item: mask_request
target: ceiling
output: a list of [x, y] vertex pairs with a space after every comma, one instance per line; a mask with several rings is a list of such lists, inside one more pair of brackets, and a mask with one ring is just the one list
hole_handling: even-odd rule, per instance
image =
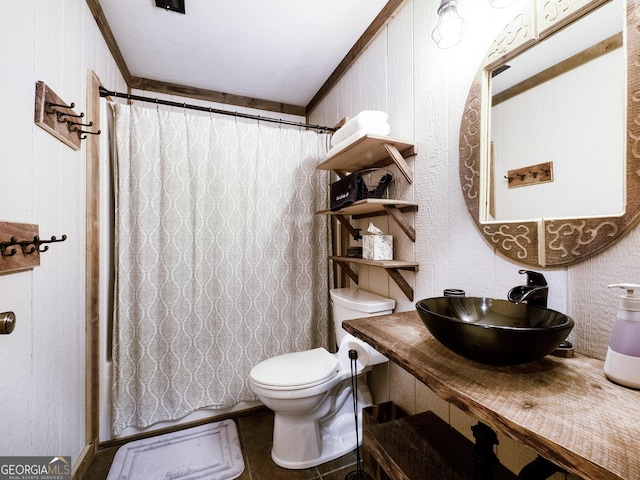
[[398, 0], [268, 0], [186, 0], [185, 15], [157, 7], [154, 0], [86, 0], [131, 88], [160, 89], [166, 88], [201, 93], [193, 96], [215, 100], [238, 104], [244, 99], [251, 104], [261, 106], [255, 100], [281, 105], [269, 108], [287, 112], [282, 104], [307, 109], [326, 83], [338, 74], [336, 70], [342, 63], [355, 59], [357, 47], [361, 50], [402, 2]]

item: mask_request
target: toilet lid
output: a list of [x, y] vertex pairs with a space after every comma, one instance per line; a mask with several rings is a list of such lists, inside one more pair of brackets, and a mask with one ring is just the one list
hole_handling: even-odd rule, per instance
[[338, 359], [322, 347], [306, 351], [283, 354], [266, 360], [253, 367], [250, 374], [253, 381], [260, 384], [277, 388], [288, 387], [300, 387], [318, 384], [335, 375], [338, 370]]

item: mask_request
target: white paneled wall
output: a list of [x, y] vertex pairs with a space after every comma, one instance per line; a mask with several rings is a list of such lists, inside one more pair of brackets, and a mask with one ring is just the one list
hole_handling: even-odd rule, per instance
[[[459, 13], [470, 21], [465, 38], [458, 46], [448, 50], [439, 50], [429, 36], [437, 21], [436, 11], [440, 0], [409, 0], [310, 116], [311, 123], [335, 124], [342, 117], [352, 117], [365, 108], [386, 110], [390, 114], [391, 136], [412, 140], [417, 144], [418, 153], [413, 163], [415, 182], [404, 198], [416, 200], [420, 205], [414, 221], [417, 232], [416, 243], [397, 241], [396, 257], [404, 259], [414, 259], [421, 264], [417, 274], [404, 274], [415, 289], [415, 299], [441, 295], [444, 288], [462, 288], [468, 295], [506, 298], [507, 290], [525, 280], [516, 272], [522, 267], [495, 254], [478, 233], [464, 203], [458, 176], [458, 148], [460, 123], [469, 88], [478, 68], [492, 41], [517, 10], [520, 2], [506, 9], [493, 9], [487, 1], [460, 1]], [[605, 288], [609, 283], [640, 280], [640, 235], [637, 228], [619, 243], [599, 256], [568, 268], [542, 269], [550, 285], [549, 307], [569, 313], [576, 320], [576, 326], [571, 338], [581, 352], [604, 360], [617, 306], [617, 297]], [[376, 401], [393, 400], [412, 413], [431, 409], [468, 436], [474, 419], [445, 403], [396, 365], [376, 367], [370, 381]], [[383, 272], [371, 267], [359, 267], [362, 287], [399, 300], [398, 311], [407, 311], [414, 308]], [[535, 457], [534, 453], [501, 435], [498, 454], [504, 464], [516, 472]], [[385, 225], [398, 239], [402, 234], [389, 225]]]
[[[625, 141], [625, 62], [624, 49], [619, 48], [532, 88], [493, 107], [491, 114], [491, 129], [494, 157], [495, 220], [504, 221], [541, 218], [572, 218], [586, 215], [599, 216], [618, 216], [624, 211]], [[508, 171], [553, 161], [553, 182], [534, 184], [517, 188], [509, 187]], [[566, 201], [568, 193], [573, 201]]]
[[0, 101], [3, 113], [0, 118], [0, 220], [38, 224], [42, 238], [67, 234], [68, 240], [51, 246], [48, 252], [41, 254], [41, 265], [27, 272], [0, 275], [0, 311], [14, 311], [18, 320], [12, 335], [0, 336], [0, 363], [3, 369], [0, 385], [0, 403], [6, 407], [0, 425], [0, 455], [70, 456], [75, 463], [85, 444], [85, 340], [86, 164], [84, 143], [80, 151], [74, 151], [34, 124], [34, 97], [36, 80], [45, 81], [64, 101], [76, 103], [75, 112], [86, 112], [86, 81], [88, 68], [94, 70], [108, 88], [122, 89], [126, 86], [84, 0], [24, 0], [19, 2], [5, 2], [0, 20], [0, 79]]

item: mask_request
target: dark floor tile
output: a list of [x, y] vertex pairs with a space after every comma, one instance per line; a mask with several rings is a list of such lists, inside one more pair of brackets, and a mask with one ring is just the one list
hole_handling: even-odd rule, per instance
[[95, 453], [87, 471], [83, 477], [86, 480], [106, 480], [112, 463], [116, 453], [119, 447], [110, 447], [112, 448], [100, 449]]
[[325, 478], [324, 475], [329, 472], [342, 468], [347, 467], [352, 467], [354, 470], [357, 458], [355, 450], [351, 452], [338, 458], [323, 464], [319, 465], [317, 468], [320, 474]]
[[320, 476], [316, 468], [312, 468], [297, 470], [284, 469], [276, 465], [271, 458], [271, 446], [267, 445], [262, 448], [256, 448], [249, 456], [249, 466], [252, 480], [306, 480], [319, 479]]
[[261, 448], [266, 444], [271, 445], [273, 433], [273, 423], [274, 415], [272, 411], [264, 409], [253, 414], [241, 417], [237, 421], [239, 433], [242, 442], [243, 450], [251, 451], [255, 448]]
[[245, 468], [241, 475], [238, 478], [237, 476], [237, 480], [251, 480], [251, 478], [250, 474], [246, 461], [245, 462]]
[[[342, 468], [322, 475], [322, 480], [345, 480], [349, 474], [356, 471], [356, 465], [351, 466]], [[357, 479], [357, 476], [352, 474], [352, 478]], [[367, 477], [362, 477], [365, 478]]]

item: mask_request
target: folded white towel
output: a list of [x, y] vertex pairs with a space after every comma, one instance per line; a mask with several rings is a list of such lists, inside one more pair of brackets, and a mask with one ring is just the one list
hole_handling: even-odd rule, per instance
[[370, 133], [367, 129], [362, 129], [353, 133], [353, 134], [331, 148], [326, 154], [326, 158], [329, 158], [366, 135]]
[[385, 135], [389, 133], [390, 129], [388, 122], [388, 114], [381, 111], [364, 111], [349, 120], [339, 129], [333, 134], [331, 142], [333, 147], [352, 135], [357, 131], [364, 129], [370, 129], [370, 133], [380, 135]]

